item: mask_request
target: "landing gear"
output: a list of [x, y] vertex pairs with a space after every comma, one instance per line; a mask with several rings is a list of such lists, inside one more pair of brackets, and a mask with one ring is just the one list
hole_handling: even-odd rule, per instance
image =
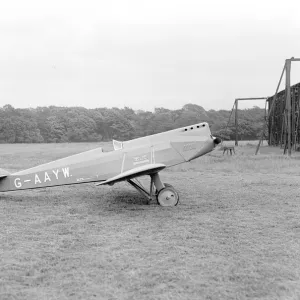
[[[171, 188], [176, 194], [177, 200], [178, 198], [176, 205], [175, 203], [175, 207], [178, 203], [179, 201], [179, 195], [177, 191], [174, 187], [174, 186], [168, 183], [164, 183], [165, 188]], [[155, 189], [155, 193], [156, 199], [158, 204], [164, 206], [172, 206], [170, 205], [165, 205], [161, 204], [158, 198], [158, 196], [159, 192], [156, 190]]]
[[[159, 173], [153, 173], [155, 174], [150, 174], [151, 181], [150, 182], [150, 191], [146, 191], [148, 190], [140, 183], [137, 178], [132, 179], [128, 179], [127, 182], [136, 189], [144, 196], [146, 197], [148, 201], [147, 204], [150, 204], [151, 200], [153, 200], [153, 198], [156, 198], [158, 204], [162, 206], [175, 206], [177, 205], [179, 201], [179, 197], [178, 193], [173, 186], [167, 183], [162, 183], [158, 174]], [[156, 189], [154, 192], [154, 185]]]
[[179, 200], [179, 196], [175, 189], [171, 186], [166, 186], [166, 187], [160, 190], [157, 195], [157, 202], [162, 206], [175, 206], [178, 204]]

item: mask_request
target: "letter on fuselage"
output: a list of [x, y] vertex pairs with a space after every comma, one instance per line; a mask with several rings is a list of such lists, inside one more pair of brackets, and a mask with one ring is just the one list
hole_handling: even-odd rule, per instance
[[16, 188], [21, 188], [22, 186], [22, 184], [20, 178], [15, 178], [14, 183]]

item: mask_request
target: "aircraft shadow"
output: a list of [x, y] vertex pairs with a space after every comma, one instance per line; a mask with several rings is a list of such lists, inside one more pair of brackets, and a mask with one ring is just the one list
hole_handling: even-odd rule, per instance
[[113, 196], [109, 199], [107, 200], [114, 204], [118, 204], [123, 203], [121, 204], [136, 205], [145, 206], [147, 205], [147, 201], [140, 193], [136, 191], [131, 191], [128, 190], [124, 191], [115, 191]]

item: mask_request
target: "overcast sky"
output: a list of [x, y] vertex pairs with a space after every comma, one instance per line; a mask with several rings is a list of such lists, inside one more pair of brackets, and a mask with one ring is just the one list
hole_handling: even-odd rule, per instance
[[[134, 109], [153, 110], [155, 106], [176, 109], [190, 102], [200, 105], [207, 109], [231, 109], [234, 99], [238, 97], [260, 97], [274, 94], [286, 58], [300, 57], [300, 1], [228, 0], [224, 1], [178, 0], [81, 0], [37, 0], [8, 0], [0, 3], [0, 105], [10, 104], [16, 107], [30, 107], [54, 105], [66, 106], [103, 107], [120, 107], [128, 106]], [[292, 64], [292, 83], [300, 82], [300, 62]], [[264, 104], [261, 102], [242, 103], [244, 108]]]

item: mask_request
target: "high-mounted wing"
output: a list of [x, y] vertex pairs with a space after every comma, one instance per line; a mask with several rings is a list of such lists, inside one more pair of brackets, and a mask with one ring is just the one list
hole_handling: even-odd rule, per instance
[[113, 185], [114, 183], [126, 180], [145, 175], [147, 175], [158, 172], [162, 170], [166, 167], [166, 165], [158, 163], [156, 164], [149, 164], [134, 168], [124, 172], [105, 181], [96, 184], [97, 186], [106, 184]]

